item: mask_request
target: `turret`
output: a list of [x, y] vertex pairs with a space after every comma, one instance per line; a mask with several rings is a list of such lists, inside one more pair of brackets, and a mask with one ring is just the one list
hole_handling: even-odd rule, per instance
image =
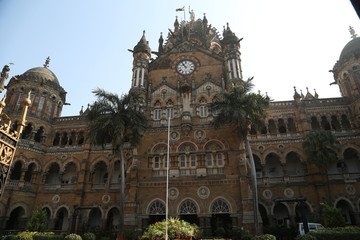
[[151, 56], [151, 50], [145, 37], [145, 30], [140, 40], [134, 48], [133, 50], [129, 50], [133, 53], [133, 66], [132, 85], [131, 89], [136, 88], [145, 88], [145, 87], [147, 83], [147, 76], [149, 63]]
[[227, 73], [228, 80], [243, 79], [241, 66], [240, 49], [240, 41], [243, 39], [239, 39], [231, 30], [229, 26], [229, 24], [227, 24], [226, 30], [224, 26], [222, 43], [225, 56], [225, 65]]

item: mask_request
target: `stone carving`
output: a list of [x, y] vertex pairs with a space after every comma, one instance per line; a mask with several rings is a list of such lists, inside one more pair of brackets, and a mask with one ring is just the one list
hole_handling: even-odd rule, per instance
[[5, 65], [2, 70], [0, 77], [0, 93], [4, 90], [5, 86], [3, 85], [5, 85], [5, 81], [8, 79], [9, 75], [10, 67], [7, 65]]
[[199, 187], [197, 191], [197, 196], [198, 194], [199, 198], [204, 199], [208, 198], [210, 194], [210, 192], [209, 188], [205, 186], [200, 186], [202, 187]]
[[179, 190], [177, 188], [173, 187], [169, 189], [169, 198], [170, 200], [174, 200], [178, 198], [179, 194]]
[[285, 197], [290, 198], [292, 198], [294, 195], [294, 191], [290, 188], [286, 188], [284, 191], [284, 193]]
[[269, 189], [267, 189], [263, 191], [263, 195], [265, 199], [271, 199], [272, 197], [272, 191]]

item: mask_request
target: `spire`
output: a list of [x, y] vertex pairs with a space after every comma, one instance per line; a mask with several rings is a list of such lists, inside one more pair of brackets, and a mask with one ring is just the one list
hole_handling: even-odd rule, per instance
[[179, 25], [178, 18], [176, 15], [176, 19], [174, 23], [174, 30], [175, 32], [178, 31]]
[[208, 21], [206, 17], [206, 15], [204, 12], [203, 16], [204, 15], [203, 20], [203, 24], [206, 28]]
[[145, 35], [145, 31], [144, 29], [143, 34], [140, 40], [136, 46], [134, 47], [133, 51], [134, 53], [141, 52], [145, 52], [149, 54], [150, 56], [151, 54], [151, 50], [148, 44], [148, 40], [147, 42]]
[[236, 43], [242, 40], [243, 39], [239, 39], [231, 30], [229, 26], [229, 23], [227, 23], [227, 25], [226, 29], [224, 25], [223, 38], [222, 42], [226, 44], [231, 43]]
[[46, 60], [44, 66], [43, 64], [44, 68], [48, 68], [49, 66], [50, 60], [51, 60], [49, 56], [48, 56]]
[[309, 91], [308, 87], [306, 87], [307, 93], [305, 97], [306, 100], [314, 99], [314, 97]]
[[319, 97], [319, 95], [317, 93], [315, 87], [314, 90], [314, 96], [317, 100]]
[[294, 87], [294, 93], [293, 97], [296, 101], [296, 99], [300, 99], [301, 97], [299, 93], [297, 91], [295, 85]]
[[351, 38], [354, 39], [357, 37], [357, 33], [356, 35], [354, 28], [351, 26], [349, 26], [349, 31], [351, 35]]
[[158, 53], [159, 51], [160, 55], [163, 51], [163, 43], [164, 41], [162, 35], [162, 31], [160, 34], [160, 37], [158, 41], [159, 41]]

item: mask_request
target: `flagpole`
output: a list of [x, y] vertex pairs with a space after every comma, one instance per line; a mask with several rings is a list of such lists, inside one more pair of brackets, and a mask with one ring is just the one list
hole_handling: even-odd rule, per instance
[[168, 207], [169, 183], [169, 167], [170, 163], [169, 159], [170, 147], [170, 124], [171, 120], [169, 115], [168, 122], [168, 130], [167, 149], [166, 166], [166, 231], [165, 240], [168, 240], [168, 214], [169, 212]]

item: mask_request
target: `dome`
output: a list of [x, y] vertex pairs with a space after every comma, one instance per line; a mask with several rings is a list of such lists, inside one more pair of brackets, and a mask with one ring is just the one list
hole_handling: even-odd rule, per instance
[[346, 44], [342, 51], [340, 55], [340, 59], [343, 59], [354, 54], [359, 54], [360, 52], [360, 37], [356, 37]]
[[52, 71], [47, 68], [43, 67], [38, 67], [30, 69], [23, 74], [23, 76], [28, 78], [29, 80], [36, 79], [42, 80], [42, 79], [51, 81], [57, 84], [58, 85], [60, 85], [58, 80], [56, 76]]

